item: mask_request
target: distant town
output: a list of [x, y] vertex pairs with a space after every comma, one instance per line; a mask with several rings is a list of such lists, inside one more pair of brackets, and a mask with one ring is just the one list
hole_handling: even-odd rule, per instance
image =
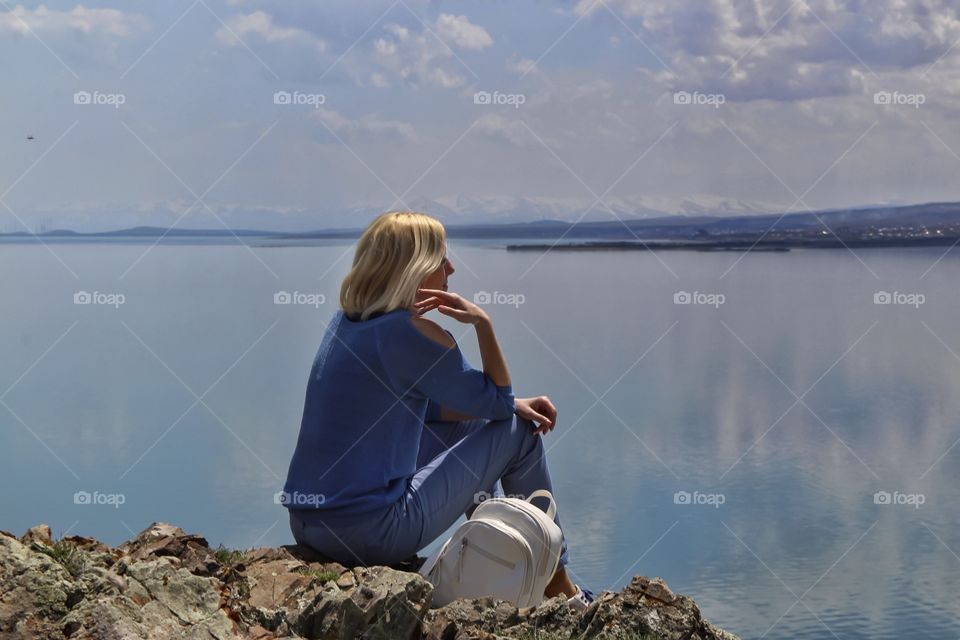
[[669, 238], [644, 238], [638, 234], [634, 240], [593, 240], [545, 243], [516, 243], [507, 245], [507, 250], [580, 249], [697, 250], [710, 251], [723, 250], [786, 251], [793, 248], [892, 247], [955, 245], [960, 243], [960, 221], [930, 224], [908, 224], [904, 223], [874, 224], [856, 227], [782, 229], [776, 228], [761, 232], [749, 232], [733, 229], [712, 230], [698, 229], [688, 238], [677, 237]]

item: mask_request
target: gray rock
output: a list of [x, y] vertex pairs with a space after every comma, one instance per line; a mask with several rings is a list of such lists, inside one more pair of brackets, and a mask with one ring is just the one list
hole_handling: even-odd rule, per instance
[[387, 567], [377, 566], [354, 569], [356, 584], [348, 589], [340, 589], [335, 582], [330, 582], [292, 622], [291, 627], [297, 633], [308, 638], [321, 638], [325, 640], [342, 640], [361, 637], [372, 640], [404, 640], [422, 637], [421, 622], [429, 606], [433, 590], [432, 586], [418, 574], [398, 571]]
[[430, 609], [433, 588], [414, 571], [419, 561], [416, 557], [394, 568], [380, 566], [347, 568], [298, 545], [235, 552], [211, 549], [205, 539], [165, 523], [154, 523], [133, 539], [114, 549], [91, 538], [73, 536], [54, 542], [46, 525], [35, 526], [20, 538], [0, 530], [0, 638], [16, 640], [32, 638], [69, 638], [73, 640], [191, 639], [204, 640], [296, 638], [394, 640], [494, 640], [545, 637], [616, 638], [646, 634], [659, 639], [737, 640], [734, 636], [707, 623], [691, 598], [673, 593], [662, 580], [638, 576], [620, 593], [603, 592], [585, 612], [574, 611], [560, 598], [549, 599], [534, 608], [520, 609], [508, 602], [486, 598], [455, 601], [442, 608]]

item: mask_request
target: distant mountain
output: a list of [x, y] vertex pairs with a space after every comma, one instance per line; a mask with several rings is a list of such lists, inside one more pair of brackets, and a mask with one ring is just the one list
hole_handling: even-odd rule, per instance
[[171, 237], [193, 237], [250, 236], [273, 236], [278, 232], [257, 230], [237, 229], [232, 230], [224, 229], [193, 229], [169, 228], [146, 226], [139, 226], [130, 228], [110, 231], [94, 232], [81, 232], [59, 229], [36, 234], [20, 231], [0, 234], [0, 237], [31, 237], [35, 235], [45, 237], [158, 237], [162, 236]]
[[[459, 213], [470, 208], [468, 199], [458, 202], [459, 212], [446, 207], [440, 202], [419, 202], [444, 221], [450, 238], [525, 238], [548, 239], [566, 238], [631, 239], [685, 239], [736, 234], [761, 234], [767, 231], [801, 233], [826, 226], [833, 231], [855, 231], [869, 227], [927, 227], [960, 223], [960, 203], [934, 203], [914, 205], [881, 206], [783, 214], [771, 213], [755, 213], [721, 217], [694, 212], [695, 206], [690, 202], [691, 213], [687, 215], [664, 215], [644, 217], [626, 213], [611, 221], [609, 211], [598, 218], [585, 216], [583, 221], [576, 223], [565, 219], [561, 206], [551, 207], [540, 201], [542, 218], [519, 222], [511, 221], [519, 199], [506, 198], [501, 201], [504, 216], [474, 220]], [[170, 238], [227, 237], [271, 238], [281, 240], [336, 238], [356, 238], [361, 228], [332, 228], [303, 232], [289, 232], [249, 229], [168, 229], [154, 226], [139, 226], [127, 229], [88, 233], [60, 230], [37, 234], [42, 237], [85, 238], [121, 237], [146, 238], [165, 236]], [[28, 232], [0, 233], [0, 237], [33, 237]], [[488, 212], [494, 207], [489, 198], [476, 205]]]
[[[708, 215], [717, 217], [739, 215], [752, 215], [777, 212], [778, 206], [770, 203], [751, 202], [712, 196], [691, 196], [680, 198], [646, 197], [604, 197], [604, 204], [594, 204], [594, 198], [583, 199], [502, 196], [486, 197], [456, 196], [457, 197], [413, 198], [405, 203], [410, 209], [427, 212], [447, 224], [471, 224], [528, 222], [546, 219], [569, 221], [605, 221], [620, 218], [658, 218], [676, 216], [695, 216]], [[382, 203], [360, 203], [348, 209], [348, 217], [355, 220], [369, 220], [382, 211]]]

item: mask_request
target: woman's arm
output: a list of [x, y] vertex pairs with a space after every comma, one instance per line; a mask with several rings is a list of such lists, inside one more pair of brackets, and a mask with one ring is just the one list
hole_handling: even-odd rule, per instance
[[[489, 317], [482, 309], [454, 293], [441, 290], [421, 289], [418, 294], [429, 296], [415, 302], [415, 314], [411, 319], [411, 326], [431, 341], [459, 356], [459, 362], [448, 361], [448, 353], [441, 354], [436, 362], [423, 362], [425, 372], [414, 382], [431, 399], [432, 407], [428, 407], [428, 420], [461, 421], [478, 418], [505, 419], [515, 411], [510, 374]], [[452, 335], [422, 315], [434, 309], [461, 322], [474, 325], [482, 360], [482, 370], [473, 369], [463, 357]], [[411, 353], [397, 359], [408, 363]], [[464, 380], [453, 385], [454, 380]], [[466, 388], [467, 383], [474, 388]], [[509, 413], [502, 410], [509, 408]]]
[[474, 324], [476, 331], [484, 372], [497, 386], [504, 386], [511, 385], [511, 380], [505, 359], [496, 337], [490, 319], [481, 309], [482, 317]]
[[415, 303], [416, 312], [421, 316], [431, 310], [436, 309], [441, 313], [464, 323], [472, 324], [475, 328], [483, 366], [483, 371], [496, 386], [511, 386], [511, 380], [504, 356], [498, 343], [490, 318], [485, 311], [456, 293], [435, 289], [419, 289], [420, 293], [429, 296]]
[[[515, 402], [515, 412], [517, 416], [530, 420], [536, 423], [535, 433], [544, 434], [555, 429], [558, 411], [546, 395], [529, 398], [517, 398]], [[445, 422], [457, 422], [477, 419], [478, 418], [440, 406], [439, 420]]]

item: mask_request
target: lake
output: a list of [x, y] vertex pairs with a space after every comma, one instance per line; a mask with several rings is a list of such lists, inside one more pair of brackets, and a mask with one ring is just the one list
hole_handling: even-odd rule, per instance
[[[694, 597], [709, 620], [746, 638], [954, 638], [960, 610], [960, 348], [958, 254], [944, 249], [816, 250], [770, 253], [597, 251], [581, 252], [510, 252], [480, 243], [450, 243], [451, 289], [471, 298], [484, 293], [519, 396], [548, 394], [559, 407], [559, 425], [545, 440], [576, 579], [596, 591], [622, 588], [634, 573], [663, 577], [674, 590]], [[156, 521], [167, 521], [232, 548], [292, 543], [284, 510], [275, 503], [297, 437], [307, 375], [352, 256], [352, 245], [332, 241], [314, 246], [262, 247], [220, 243], [82, 242], [4, 243], [0, 248], [4, 340], [0, 341], [0, 483], [0, 528], [17, 533], [45, 521], [56, 535], [91, 535], [115, 545]], [[465, 326], [443, 317], [473, 365], [480, 365], [476, 341]], [[279, 292], [289, 292], [292, 304], [274, 304]]]

